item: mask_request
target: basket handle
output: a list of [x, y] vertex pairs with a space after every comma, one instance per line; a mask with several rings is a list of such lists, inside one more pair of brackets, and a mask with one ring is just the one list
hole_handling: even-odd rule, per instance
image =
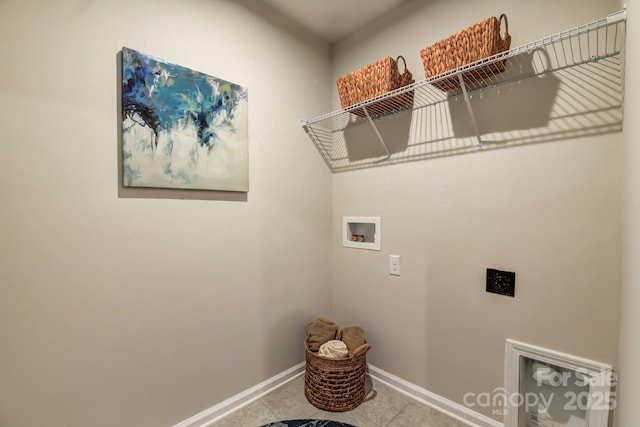
[[[398, 64], [400, 59], [402, 59], [403, 64], [404, 68], [404, 71], [401, 73], [399, 74], [404, 75], [407, 71], [407, 67], [405, 58], [401, 55], [399, 55], [396, 59], [396, 63]], [[400, 71], [399, 68], [398, 66], [398, 71]]]
[[309, 328], [312, 324], [313, 325], [314, 321], [310, 322], [305, 326], [305, 333], [307, 338], [309, 338], [310, 335]]
[[362, 353], [366, 353], [371, 347], [372, 346], [368, 343], [365, 343], [361, 345], [353, 351], [352, 357], [356, 357], [358, 355]]
[[505, 37], [509, 34], [508, 27], [508, 21], [507, 16], [504, 12], [503, 14], [501, 14], [499, 19], [501, 22], [504, 18], [505, 28]]

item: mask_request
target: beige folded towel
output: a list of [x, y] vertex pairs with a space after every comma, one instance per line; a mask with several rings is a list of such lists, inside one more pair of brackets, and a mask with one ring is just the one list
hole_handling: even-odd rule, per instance
[[330, 340], [320, 346], [318, 354], [320, 356], [331, 359], [342, 359], [348, 357], [349, 352], [346, 345], [343, 341], [337, 340]]
[[339, 327], [336, 323], [329, 319], [324, 317], [320, 317], [314, 321], [309, 338], [309, 351], [317, 352], [322, 344], [335, 339], [338, 337]]
[[349, 356], [353, 356], [353, 352], [365, 342], [364, 335], [364, 330], [361, 326], [351, 325], [353, 326], [348, 326], [342, 329], [341, 334], [341, 339], [346, 345], [348, 349]]

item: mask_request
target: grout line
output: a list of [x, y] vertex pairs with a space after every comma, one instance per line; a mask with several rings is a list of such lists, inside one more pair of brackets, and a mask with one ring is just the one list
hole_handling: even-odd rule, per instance
[[409, 403], [408, 403], [390, 420], [389, 421], [389, 422], [383, 426], [381, 427], [390, 427], [394, 420], [395, 420], [400, 416], [409, 405]]
[[275, 416], [275, 420], [280, 420], [283, 418], [278, 413], [267, 405], [266, 402], [264, 402], [262, 398], [257, 400], [269, 411], [269, 412]]

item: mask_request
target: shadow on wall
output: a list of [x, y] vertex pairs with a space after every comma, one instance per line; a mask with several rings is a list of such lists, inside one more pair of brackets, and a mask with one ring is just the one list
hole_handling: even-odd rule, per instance
[[[380, 119], [375, 124], [379, 134], [366, 122], [361, 121], [347, 126], [344, 130], [344, 137], [349, 161], [351, 162], [378, 157], [385, 157], [390, 154], [401, 153], [407, 149], [409, 140], [409, 133], [411, 125], [411, 114], [409, 110], [405, 112]], [[380, 140], [384, 141], [384, 145]]]
[[287, 16], [266, 2], [251, 0], [234, 0], [229, 2], [240, 6], [259, 17], [265, 20], [275, 27], [284, 30], [295, 39], [303, 41], [309, 47], [320, 53], [328, 52], [328, 43], [325, 42], [311, 31], [293, 19]]
[[[492, 133], [539, 128], [548, 126], [560, 84], [559, 78], [550, 73], [516, 82], [503, 89], [498, 88], [481, 91], [470, 97], [470, 104], [478, 126], [479, 133], [483, 135]], [[453, 135], [457, 138], [476, 137], [475, 133], [467, 106], [462, 97], [462, 95], [448, 100]], [[523, 65], [515, 72], [505, 73], [504, 79], [515, 80], [522, 76], [534, 75], [533, 54], [522, 54], [519, 63]]]

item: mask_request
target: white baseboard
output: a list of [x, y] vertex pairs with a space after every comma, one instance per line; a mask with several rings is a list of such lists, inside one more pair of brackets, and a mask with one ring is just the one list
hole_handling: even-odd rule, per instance
[[207, 409], [173, 426], [174, 427], [207, 427], [219, 419], [249, 404], [304, 373], [305, 366], [305, 362], [302, 362], [266, 380], [261, 383]]
[[[447, 399], [389, 373], [381, 369], [369, 364], [368, 369], [370, 376], [375, 379], [419, 402], [435, 409], [470, 426], [479, 427], [504, 427], [503, 423], [492, 419], [474, 411], [462, 405]], [[201, 412], [173, 426], [174, 427], [206, 427], [223, 417], [249, 404], [304, 373], [305, 362], [302, 362], [268, 379], [263, 382]]]
[[414, 399], [470, 426], [483, 427], [504, 427], [503, 423], [476, 412], [458, 403], [454, 402], [400, 378], [381, 369], [369, 364], [368, 366], [369, 374], [375, 379]]

